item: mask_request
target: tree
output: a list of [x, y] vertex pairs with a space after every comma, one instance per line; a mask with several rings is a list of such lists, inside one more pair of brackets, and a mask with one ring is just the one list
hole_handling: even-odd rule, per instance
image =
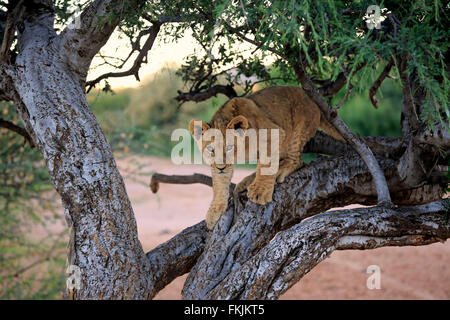
[[[363, 19], [370, 2], [334, 1], [194, 1], [95, 0], [78, 3], [81, 13], [75, 23], [58, 32], [54, 28], [55, 21], [61, 24], [67, 20], [68, 1], [20, 0], [2, 4], [4, 26], [0, 72], [0, 98], [13, 102], [25, 128], [9, 122], [1, 125], [22, 135], [40, 149], [54, 187], [61, 197], [71, 234], [67, 262], [80, 268], [81, 287], [68, 293], [75, 299], [149, 299], [179, 275], [190, 272], [182, 296], [193, 299], [277, 298], [331, 252], [338, 249], [369, 249], [383, 246], [422, 245], [450, 238], [449, 203], [442, 199], [449, 183], [441, 168], [447, 164], [450, 141], [448, 126], [448, 9], [441, 1], [389, 1], [384, 4], [391, 12], [381, 11], [381, 30]], [[110, 148], [86, 100], [86, 91], [103, 82], [108, 90], [107, 78], [133, 75], [139, 80], [139, 69], [158, 35], [176, 39], [189, 28], [202, 49], [189, 58], [179, 72], [190, 87], [188, 92], [179, 92], [178, 101], [201, 101], [219, 93], [230, 97], [247, 93], [256, 82], [299, 84], [349, 143], [344, 145], [319, 132], [306, 146], [308, 152], [328, 155], [297, 171], [275, 189], [274, 201], [264, 207], [249, 202], [244, 194], [233, 194], [227, 210], [210, 234], [202, 222], [183, 231], [172, 239], [145, 254], [138, 240], [133, 212]], [[370, 89], [368, 100], [377, 105], [375, 94], [384, 79], [391, 76], [391, 72], [397, 72], [403, 93], [401, 138], [355, 136], [338, 116], [337, 110], [351, 94], [353, 87]], [[130, 38], [132, 53], [116, 66], [122, 68], [134, 56], [131, 68], [108, 73], [90, 81], [86, 80], [91, 63], [116, 28]], [[176, 177], [154, 175], [150, 186], [157, 192], [159, 182], [210, 183], [209, 176]], [[326, 210], [353, 203], [377, 206], [330, 213]], [[118, 58], [101, 55], [107, 64]], [[272, 62], [270, 70], [262, 63], [268, 59]], [[237, 44], [247, 44], [247, 54]]]

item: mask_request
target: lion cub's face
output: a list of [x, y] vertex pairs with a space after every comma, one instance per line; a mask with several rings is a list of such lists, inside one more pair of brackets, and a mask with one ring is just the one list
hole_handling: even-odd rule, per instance
[[[204, 160], [207, 164], [211, 166], [212, 172], [221, 175], [229, 175], [233, 173], [234, 162], [236, 162], [238, 148], [236, 148], [238, 139], [243, 139], [245, 135], [245, 131], [248, 127], [248, 120], [243, 116], [237, 116], [227, 123], [211, 127], [210, 125], [200, 120], [191, 120], [189, 127], [192, 135], [199, 146]], [[245, 150], [239, 150], [239, 152], [245, 152]]]

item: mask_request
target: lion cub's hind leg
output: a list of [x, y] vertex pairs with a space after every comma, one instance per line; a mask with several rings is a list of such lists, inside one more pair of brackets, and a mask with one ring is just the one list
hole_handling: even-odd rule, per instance
[[320, 120], [320, 113], [317, 118], [317, 116], [305, 123], [303, 123], [296, 127], [293, 134], [288, 142], [288, 148], [286, 157], [280, 161], [279, 169], [276, 175], [276, 183], [282, 183], [288, 175], [298, 169], [303, 165], [302, 157], [302, 153], [303, 149], [306, 144], [315, 134], [319, 126]]
[[[280, 166], [276, 176], [276, 183], [280, 183], [284, 182], [285, 178], [288, 176], [297, 169], [301, 167], [301, 161], [295, 161], [292, 159], [284, 159], [280, 161]], [[301, 153], [300, 156], [301, 158]]]
[[276, 175], [276, 183], [282, 183], [288, 175], [289, 176], [293, 172], [302, 166], [303, 162], [302, 161], [302, 152], [303, 148], [306, 143], [303, 139], [296, 140], [296, 139], [292, 137], [288, 147], [287, 156], [283, 159], [280, 160], [279, 170]]
[[274, 190], [275, 178], [275, 174], [272, 175], [263, 173], [262, 170], [270, 167], [270, 165], [265, 165], [258, 162], [258, 164], [254, 181], [248, 186], [247, 191], [248, 198], [253, 202], [259, 204], [263, 205], [271, 201], [272, 201], [272, 197]]

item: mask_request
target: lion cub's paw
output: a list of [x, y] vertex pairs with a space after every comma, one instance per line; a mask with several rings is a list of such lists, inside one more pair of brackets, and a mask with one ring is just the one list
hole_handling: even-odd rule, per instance
[[212, 230], [222, 214], [225, 212], [226, 208], [226, 203], [222, 204], [221, 203], [217, 204], [213, 203], [208, 210], [206, 217], [206, 224], [209, 230]]
[[271, 201], [272, 201], [272, 197], [274, 189], [274, 188], [273, 184], [259, 184], [254, 182], [248, 187], [248, 191], [247, 193], [248, 197], [252, 202], [263, 205]]

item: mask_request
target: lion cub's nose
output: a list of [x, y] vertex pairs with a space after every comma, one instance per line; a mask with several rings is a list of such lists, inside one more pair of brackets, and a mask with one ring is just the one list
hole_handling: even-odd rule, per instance
[[221, 168], [220, 168], [216, 166], [217, 169], [221, 171], [223, 171], [226, 167], [226, 165], [224, 166]]

